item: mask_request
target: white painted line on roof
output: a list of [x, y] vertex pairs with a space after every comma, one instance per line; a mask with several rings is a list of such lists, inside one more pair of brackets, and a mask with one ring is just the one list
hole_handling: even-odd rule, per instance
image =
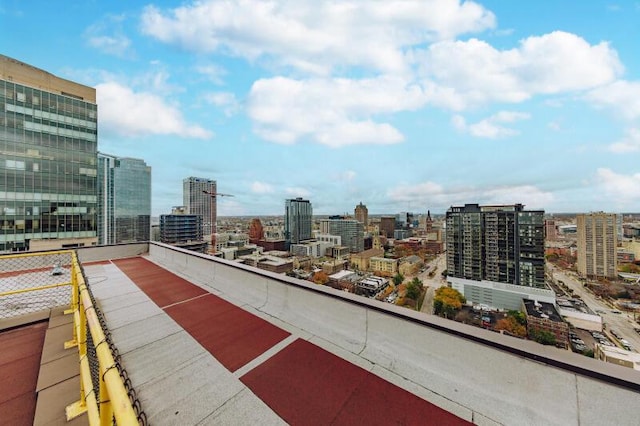
[[233, 371], [233, 375], [237, 378], [241, 377], [247, 373], [260, 365], [285, 348], [300, 337], [292, 334], [285, 339], [281, 341], [242, 367], [234, 372]]
[[189, 302], [196, 299], [200, 298], [204, 296], [210, 295], [210, 293], [206, 293], [187, 299], [168, 305], [162, 307], [160, 308], [164, 310], [170, 307], [184, 303]]

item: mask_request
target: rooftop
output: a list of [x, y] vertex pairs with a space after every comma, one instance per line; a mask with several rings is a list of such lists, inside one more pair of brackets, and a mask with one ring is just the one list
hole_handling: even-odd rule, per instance
[[[640, 391], [640, 373], [532, 342], [524, 341], [240, 264], [157, 243], [82, 248], [77, 251], [87, 281], [111, 339], [118, 352], [150, 424], [339, 424], [521, 424], [524, 418], [531, 424], [634, 424], [638, 420], [630, 408], [637, 402]], [[13, 372], [2, 351], [0, 355], [0, 384]], [[37, 343], [21, 343], [26, 348], [35, 348]], [[60, 345], [71, 336], [59, 336]], [[0, 343], [9, 332], [0, 332]], [[37, 390], [23, 392], [33, 395]]]
[[550, 303], [542, 302], [527, 299], [523, 299], [523, 303], [526, 309], [526, 314], [538, 318], [542, 318], [557, 322], [563, 322], [562, 318], [554, 305]]

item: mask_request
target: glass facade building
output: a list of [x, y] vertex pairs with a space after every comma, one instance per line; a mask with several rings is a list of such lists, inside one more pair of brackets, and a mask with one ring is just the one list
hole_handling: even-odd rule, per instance
[[287, 251], [289, 248], [290, 244], [297, 244], [304, 240], [308, 240], [312, 238], [312, 206], [309, 200], [305, 200], [299, 197], [295, 199], [289, 199], [285, 201], [285, 238]]
[[186, 207], [189, 214], [201, 216], [202, 235], [209, 235], [216, 232], [217, 206], [216, 198], [209, 195], [204, 192], [205, 191], [213, 194], [217, 193], [217, 185], [215, 180], [195, 177], [188, 177], [183, 180], [183, 205]]
[[91, 245], [97, 243], [97, 196], [96, 192], [97, 172], [97, 108], [94, 89], [58, 78], [46, 72], [0, 55], [0, 179], [0, 252], [22, 251]]
[[480, 206], [476, 204], [468, 204], [462, 207], [451, 207], [447, 212], [446, 219], [447, 271], [449, 276], [478, 281], [482, 280], [538, 288], [546, 288], [544, 281], [544, 211], [524, 211], [522, 204], [495, 206]]
[[98, 242], [102, 245], [141, 241], [148, 241], [150, 237], [151, 199], [151, 168], [141, 159], [121, 157], [98, 153], [98, 195], [99, 199], [98, 220]]

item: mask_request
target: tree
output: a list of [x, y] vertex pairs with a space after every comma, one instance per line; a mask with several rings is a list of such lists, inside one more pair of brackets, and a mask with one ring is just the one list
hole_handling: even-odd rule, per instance
[[393, 282], [396, 287], [403, 283], [404, 279], [404, 277], [402, 274], [398, 273], [393, 277]]
[[422, 292], [423, 285], [422, 281], [415, 277], [411, 282], [407, 284], [405, 296], [410, 299], [416, 301], [419, 297]]
[[466, 301], [463, 295], [458, 291], [449, 287], [440, 287], [435, 291], [434, 300], [434, 310], [436, 314], [444, 316], [446, 318], [453, 318], [456, 313]]
[[554, 334], [548, 331], [544, 330], [539, 330], [537, 331], [532, 331], [532, 336], [535, 341], [544, 345], [555, 345], [556, 343], [556, 338]]
[[503, 330], [508, 333], [520, 337], [526, 337], [527, 333], [526, 327], [518, 322], [514, 316], [508, 316], [505, 318], [501, 319], [496, 322], [495, 330]]
[[323, 285], [327, 283], [329, 279], [328, 275], [323, 271], [319, 271], [314, 274], [312, 278], [314, 283]]

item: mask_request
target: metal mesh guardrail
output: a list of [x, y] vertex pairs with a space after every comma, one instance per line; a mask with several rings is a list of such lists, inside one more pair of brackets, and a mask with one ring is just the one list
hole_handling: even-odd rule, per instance
[[0, 256], [0, 319], [7, 319], [48, 309], [59, 306], [67, 306], [70, 302], [71, 268], [72, 258], [70, 250], [44, 253], [11, 255]]
[[71, 307], [64, 313], [73, 314], [73, 339], [65, 343], [65, 348], [78, 347], [80, 374], [79, 400], [67, 407], [66, 412], [68, 421], [86, 412], [90, 425], [147, 425], [146, 416], [126, 371], [122, 365], [120, 356], [109, 331], [104, 317], [97, 306], [75, 252], [68, 250], [62, 251], [0, 256], [0, 320], [63, 306]]

